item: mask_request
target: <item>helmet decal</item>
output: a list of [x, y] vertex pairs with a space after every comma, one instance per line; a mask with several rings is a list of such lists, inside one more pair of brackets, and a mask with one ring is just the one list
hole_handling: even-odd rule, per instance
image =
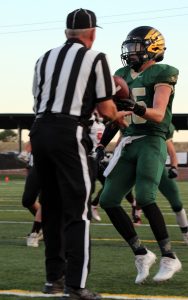
[[152, 28], [145, 37], [145, 40], [150, 40], [151, 42], [147, 49], [148, 52], [152, 52], [158, 54], [163, 53], [166, 48], [165, 47], [165, 41], [163, 35], [157, 30], [153, 28]]

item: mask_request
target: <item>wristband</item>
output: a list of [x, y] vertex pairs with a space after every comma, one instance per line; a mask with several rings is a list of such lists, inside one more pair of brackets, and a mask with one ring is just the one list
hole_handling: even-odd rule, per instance
[[139, 116], [143, 116], [144, 115], [146, 111], [146, 107], [138, 104], [136, 102], [133, 109], [133, 111], [134, 113]]

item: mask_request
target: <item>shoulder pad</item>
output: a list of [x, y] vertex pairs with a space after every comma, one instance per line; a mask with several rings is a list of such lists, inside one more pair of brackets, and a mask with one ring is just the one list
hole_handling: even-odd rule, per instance
[[120, 76], [120, 77], [124, 78], [125, 81], [127, 77], [130, 72], [130, 67], [126, 66], [121, 68], [120, 68], [117, 70], [116, 70], [114, 75]]
[[150, 74], [148, 74], [150, 78], [149, 82], [154, 84], [158, 83], [167, 83], [173, 85], [175, 85], [177, 82], [179, 71], [175, 67], [165, 64], [156, 64], [149, 68], [147, 69]]

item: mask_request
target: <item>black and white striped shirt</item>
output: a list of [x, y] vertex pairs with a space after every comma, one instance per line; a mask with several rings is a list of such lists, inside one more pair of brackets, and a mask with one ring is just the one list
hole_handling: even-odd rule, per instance
[[105, 54], [86, 48], [81, 41], [73, 39], [69, 39], [65, 44], [49, 51], [39, 58], [36, 64], [33, 83], [33, 93], [35, 101], [34, 110], [37, 115], [45, 112], [60, 113], [69, 115], [86, 117], [90, 116], [97, 102], [105, 101], [112, 98], [116, 91], [115, 85], [111, 75], [108, 62]]

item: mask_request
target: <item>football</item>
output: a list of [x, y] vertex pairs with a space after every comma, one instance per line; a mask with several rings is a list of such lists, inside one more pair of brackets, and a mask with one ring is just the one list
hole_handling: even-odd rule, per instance
[[113, 76], [116, 87], [116, 94], [115, 96], [117, 100], [120, 99], [125, 99], [130, 98], [130, 91], [127, 83], [122, 77], [115, 75]]

